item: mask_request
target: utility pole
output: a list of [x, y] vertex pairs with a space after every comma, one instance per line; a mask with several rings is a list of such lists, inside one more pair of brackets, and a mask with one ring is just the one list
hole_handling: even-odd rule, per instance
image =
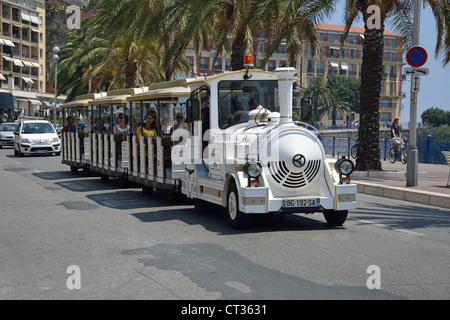
[[[408, 150], [407, 165], [407, 187], [414, 187], [418, 185], [418, 160], [417, 137], [417, 90], [414, 90], [413, 85], [413, 79], [411, 78], [410, 122], [410, 141]], [[420, 24], [420, 8], [421, 0], [414, 0], [413, 34], [413, 46], [419, 46]]]

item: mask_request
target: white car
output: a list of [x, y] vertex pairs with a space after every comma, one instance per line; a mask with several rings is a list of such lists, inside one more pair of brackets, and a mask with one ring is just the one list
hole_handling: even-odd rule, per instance
[[19, 123], [11, 123], [8, 122], [0, 124], [0, 149], [4, 146], [13, 146], [13, 142], [14, 134], [13, 136], [14, 131], [16, 131], [18, 124]]
[[49, 121], [43, 120], [30, 120], [21, 122], [18, 127], [16, 132], [14, 134], [14, 154], [17, 155], [22, 156], [26, 154], [50, 154], [54, 153], [58, 157], [61, 152], [61, 143], [54, 127]]

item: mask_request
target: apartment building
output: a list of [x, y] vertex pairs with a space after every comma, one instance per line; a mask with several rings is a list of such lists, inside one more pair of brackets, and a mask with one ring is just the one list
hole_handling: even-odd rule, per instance
[[2, 58], [0, 63], [2, 76], [0, 78], [2, 82], [2, 88], [8, 88], [8, 82], [5, 76], [13, 75], [13, 88], [16, 90], [27, 90], [44, 92], [45, 85], [45, 0], [29, 0], [25, 1], [21, 0], [0, 1], [2, 10], [1, 21], [0, 44], [2, 48], [1, 52]]
[[[363, 52], [364, 27], [352, 27], [341, 49], [341, 40], [344, 33], [345, 25], [318, 24], [317, 29], [323, 51], [312, 52], [311, 46], [305, 42], [303, 46], [303, 53], [299, 56], [295, 66], [302, 87], [307, 87], [314, 76], [326, 77], [330, 74], [336, 74], [359, 78], [361, 74], [361, 68]], [[401, 112], [401, 99], [406, 95], [402, 90], [402, 81], [403, 51], [401, 37], [389, 31], [384, 31], [384, 38], [385, 43], [383, 61], [383, 72], [382, 89], [380, 103], [380, 122], [392, 122], [395, 117], [400, 118]], [[198, 75], [209, 75], [212, 69], [214, 74], [231, 70], [230, 56], [225, 54], [221, 55], [212, 66], [213, 58], [216, 52], [212, 41], [209, 48], [205, 48], [201, 53], [200, 57], [196, 56], [193, 46], [187, 49], [185, 55], [191, 67], [191, 71]], [[265, 71], [272, 71], [281, 66], [287, 66], [288, 62], [285, 43], [281, 43], [278, 49], [270, 58], [265, 67]], [[263, 34], [257, 40], [256, 67], [260, 67], [268, 43]], [[337, 124], [349, 123], [360, 118], [356, 113], [349, 115], [338, 115]], [[321, 120], [325, 122], [332, 123], [325, 115]]]
[[1, 0], [0, 47], [1, 47], [0, 72], [0, 84], [1, 88], [11, 90], [13, 93], [16, 110], [27, 115], [34, 115], [42, 104], [37, 94], [45, 92], [45, 80], [46, 70], [45, 59], [46, 55], [45, 48], [45, 0]]

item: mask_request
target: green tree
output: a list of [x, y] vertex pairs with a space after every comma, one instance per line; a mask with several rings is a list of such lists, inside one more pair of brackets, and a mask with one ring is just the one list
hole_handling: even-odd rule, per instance
[[449, 118], [450, 111], [445, 111], [441, 109], [432, 107], [427, 109], [421, 114], [422, 121], [424, 125], [428, 125], [434, 127], [438, 127], [442, 125], [449, 125], [450, 127], [450, 116]]
[[327, 104], [324, 104], [319, 111], [319, 120], [323, 116], [327, 114], [331, 114], [332, 120], [332, 126], [336, 125], [336, 120], [338, 113], [343, 115], [351, 113], [351, 105], [341, 97], [340, 91], [336, 88], [329, 88], [329, 98]]
[[349, 105], [352, 112], [356, 113], [360, 113], [360, 92], [361, 80], [358, 78], [349, 77], [342, 75], [338, 75], [332, 74], [327, 77], [327, 81], [326, 85], [331, 91], [335, 89], [337, 97], [341, 100], [346, 101]]
[[331, 98], [329, 89], [324, 82], [324, 78], [320, 77], [313, 77], [309, 85], [303, 92], [303, 98], [309, 98], [312, 100], [313, 116], [312, 120], [317, 122], [320, 118], [319, 110], [324, 109], [328, 109], [331, 104]]

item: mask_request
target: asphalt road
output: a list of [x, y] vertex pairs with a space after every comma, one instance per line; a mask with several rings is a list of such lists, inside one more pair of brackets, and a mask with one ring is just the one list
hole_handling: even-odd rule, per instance
[[232, 230], [220, 210], [206, 214], [197, 213], [190, 204], [174, 204], [167, 201], [164, 192], [146, 196], [138, 188], [119, 188], [117, 181], [101, 182], [99, 178], [70, 173], [69, 168], [61, 164], [60, 157], [49, 156], [20, 158], [13, 155], [13, 149], [0, 149], [0, 299], [108, 299], [219, 300], [376, 299], [450, 299], [450, 210], [358, 194], [358, 209], [349, 212], [349, 219], [343, 227], [329, 228], [321, 214], [307, 215], [289, 215], [253, 219], [252, 227], [240, 231]]

